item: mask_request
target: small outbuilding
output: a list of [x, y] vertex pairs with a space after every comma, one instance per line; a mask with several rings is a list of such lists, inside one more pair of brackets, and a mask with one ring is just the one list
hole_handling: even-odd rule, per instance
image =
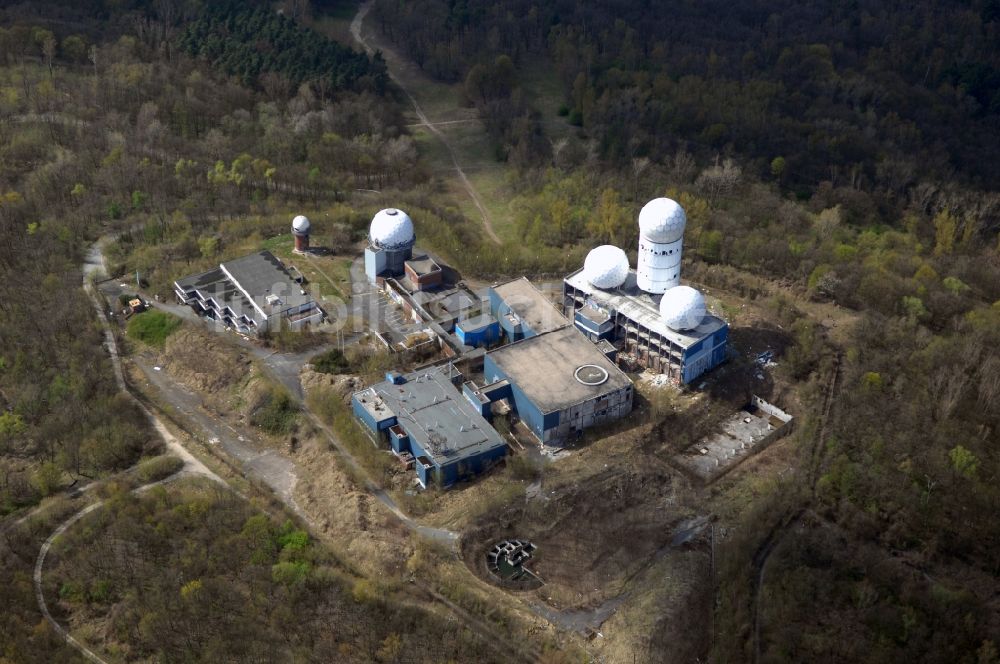
[[465, 345], [475, 348], [488, 347], [500, 340], [500, 325], [496, 318], [488, 314], [483, 314], [478, 316], [460, 321], [455, 325], [455, 333], [458, 339]]

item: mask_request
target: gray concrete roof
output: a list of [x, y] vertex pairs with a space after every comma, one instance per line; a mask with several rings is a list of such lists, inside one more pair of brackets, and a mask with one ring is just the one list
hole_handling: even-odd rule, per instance
[[252, 320], [258, 319], [258, 313], [249, 300], [229, 279], [223, 272], [220, 266], [206, 272], [178, 280], [175, 285], [185, 292], [196, 290], [205, 298], [213, 298], [220, 308], [228, 308], [233, 311], [236, 316], [245, 316]]
[[637, 287], [635, 271], [631, 269], [625, 284], [619, 288], [606, 290], [593, 287], [583, 275], [583, 271], [579, 270], [566, 277], [565, 282], [577, 290], [585, 292], [594, 303], [617, 312], [677, 345], [683, 348], [687, 348], [724, 327], [726, 323], [721, 319], [711, 314], [706, 315], [699, 326], [691, 330], [679, 331], [668, 328], [659, 312], [659, 302], [662, 296], [656, 296], [643, 292]]
[[[211, 297], [223, 307], [228, 306], [237, 314], [259, 321], [269, 315], [282, 312], [314, 300], [308, 293], [303, 294], [301, 285], [296, 283], [281, 261], [267, 250], [222, 263], [209, 271], [177, 280], [174, 285], [184, 291], [198, 290], [204, 297]], [[273, 295], [279, 299], [272, 305], [268, 300]]]
[[515, 280], [494, 286], [493, 289], [530, 329], [539, 335], [565, 326], [570, 323], [549, 299], [542, 293], [524, 276]]
[[457, 323], [464, 331], [474, 331], [479, 330], [487, 326], [498, 322], [496, 318], [489, 314], [483, 314], [459, 321]]
[[405, 264], [410, 266], [415, 273], [420, 276], [441, 270], [442, 269], [439, 264], [430, 257], [426, 255], [418, 256], [404, 262]]
[[[568, 326], [509, 344], [487, 354], [497, 365], [543, 413], [560, 411], [573, 405], [617, 390], [632, 384], [631, 380], [590, 341], [574, 327]], [[578, 381], [575, 375], [576, 369], [585, 364], [595, 365], [608, 371], [608, 379], [600, 385], [586, 385]], [[486, 376], [486, 381], [492, 381], [495, 376]]]
[[231, 276], [236, 283], [265, 311], [271, 313], [268, 307], [267, 299], [270, 294], [280, 297], [281, 305], [273, 313], [302, 305], [313, 300], [310, 295], [301, 293], [302, 288], [291, 276], [281, 261], [268, 251], [266, 250], [223, 263], [219, 266]]
[[446, 364], [407, 374], [405, 383], [398, 385], [382, 382], [360, 392], [359, 396], [375, 395], [388, 410], [395, 414], [397, 421], [418, 444], [430, 454], [437, 464], [446, 465], [506, 444], [496, 431], [475, 409], [451, 382], [449, 375], [453, 370]]

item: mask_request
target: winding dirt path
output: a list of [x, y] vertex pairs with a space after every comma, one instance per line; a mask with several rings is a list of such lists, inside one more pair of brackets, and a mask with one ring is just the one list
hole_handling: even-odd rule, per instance
[[[84, 517], [100, 508], [104, 505], [104, 501], [98, 501], [80, 510], [59, 525], [45, 541], [41, 547], [35, 563], [33, 574], [33, 583], [37, 602], [41, 612], [54, 631], [86, 659], [97, 664], [107, 664], [107, 662], [70, 634], [68, 630], [58, 623], [52, 615], [45, 599], [43, 589], [43, 573], [45, 560], [54, 542], [70, 528]], [[204, 475], [196, 470], [185, 468], [162, 480], [150, 483], [132, 490], [132, 494], [140, 494], [148, 490], [191, 475]]]
[[[105, 335], [104, 345], [111, 359], [116, 381], [120, 390], [127, 395], [139, 406], [162, 439], [168, 450], [182, 460], [184, 464], [181, 470], [167, 478], [134, 489], [132, 493], [139, 493], [186, 476], [200, 476], [230, 488], [224, 480], [208, 468], [185, 448], [156, 415], [132, 395], [125, 382], [116, 340], [104, 312], [104, 306], [91, 281], [91, 277], [107, 270], [100, 244], [108, 238], [102, 238], [88, 250], [83, 268], [83, 285], [95, 309]], [[38, 554], [33, 572], [33, 582], [37, 603], [40, 611], [53, 630], [69, 645], [75, 649], [88, 661], [105, 664], [105, 661], [71, 635], [68, 630], [58, 623], [48, 608], [43, 591], [43, 573], [45, 560], [55, 540], [86, 515], [100, 508], [105, 501], [97, 501], [80, 510], [66, 520], [45, 540]]]
[[[487, 234], [494, 243], [501, 244], [501, 240], [494, 231], [491, 218], [479, 195], [459, 163], [453, 147], [438, 127], [438, 125], [457, 123], [458, 121], [431, 123], [415, 98], [389, 66], [387, 62], [387, 70], [391, 79], [403, 92], [409, 100], [420, 122], [417, 126], [422, 126], [435, 135], [445, 147], [453, 164], [456, 173], [473, 202], [481, 214], [484, 228]], [[362, 34], [364, 20], [372, 6], [374, 0], [369, 0], [360, 5], [357, 13], [352, 20], [350, 26], [350, 32], [355, 41], [370, 55], [374, 54], [375, 50], [365, 39]]]

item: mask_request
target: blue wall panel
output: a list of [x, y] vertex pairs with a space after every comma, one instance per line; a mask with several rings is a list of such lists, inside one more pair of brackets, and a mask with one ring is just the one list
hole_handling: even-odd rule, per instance
[[[543, 437], [546, 423], [541, 412], [527, 397], [516, 384], [511, 381], [511, 396], [519, 418], [539, 437]], [[491, 382], [501, 379], [510, 379], [497, 366], [489, 354], [484, 358], [484, 373], [486, 381]], [[554, 419], [558, 424], [558, 413]]]

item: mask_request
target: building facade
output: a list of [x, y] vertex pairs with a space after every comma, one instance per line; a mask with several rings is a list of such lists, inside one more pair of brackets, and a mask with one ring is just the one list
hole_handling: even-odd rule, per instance
[[621, 418], [631, 412], [633, 401], [633, 385], [631, 380], [593, 343], [572, 326], [565, 326], [502, 347], [488, 353], [484, 360], [484, 376], [488, 386], [478, 391], [487, 393], [491, 390], [503, 398], [509, 384], [509, 397], [519, 418], [542, 444], [558, 446], [570, 442], [586, 428]]
[[412, 459], [417, 478], [424, 487], [435, 486], [447, 487], [488, 470], [506, 455], [507, 444], [472, 404], [462, 395], [457, 386], [464, 382], [464, 376], [447, 364], [404, 375], [392, 374], [384, 381], [352, 395], [352, 408], [355, 416], [362, 423], [378, 446], [387, 446], [401, 458]]
[[191, 306], [198, 314], [217, 321], [244, 334], [258, 335], [284, 325], [292, 329], [300, 329], [308, 325], [322, 322], [325, 314], [312, 297], [304, 290], [281, 261], [268, 251], [263, 251], [223, 263], [209, 271], [174, 281], [175, 294], [179, 302]]

